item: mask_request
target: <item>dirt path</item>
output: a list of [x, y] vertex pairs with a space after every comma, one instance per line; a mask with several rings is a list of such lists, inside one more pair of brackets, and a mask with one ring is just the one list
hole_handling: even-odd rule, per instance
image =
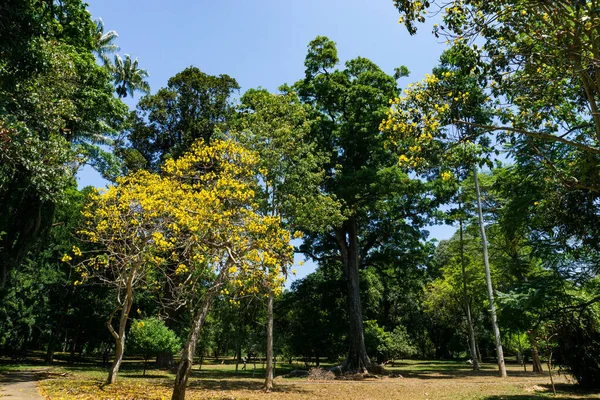
[[0, 375], [0, 398], [10, 400], [43, 400], [43, 398], [39, 392], [37, 382], [39, 378], [38, 374], [45, 371], [43, 370], [32, 370], [28, 371], [13, 371], [6, 373]]

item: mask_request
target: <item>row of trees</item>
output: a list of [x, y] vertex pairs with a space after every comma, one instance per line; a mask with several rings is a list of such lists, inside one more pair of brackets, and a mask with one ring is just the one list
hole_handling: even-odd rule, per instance
[[[409, 356], [445, 358], [469, 353], [477, 370], [481, 358], [495, 353], [501, 375], [505, 375], [503, 350], [531, 356], [536, 370], [542, 371], [540, 356], [566, 367], [582, 384], [597, 386], [599, 366], [598, 294], [599, 158], [595, 41], [598, 22], [593, 4], [463, 1], [441, 9], [443, 24], [434, 26], [434, 35], [447, 37], [450, 45], [430, 75], [400, 92], [397, 81], [409, 73], [403, 66], [390, 75], [362, 56], [339, 65], [335, 42], [319, 36], [309, 44], [304, 78], [274, 94], [253, 88], [234, 101], [239, 85], [228, 75], [211, 76], [192, 66], [170, 78], [166, 87], [151, 95], [138, 61], [116, 55], [115, 31], [105, 33], [101, 19], [94, 23], [80, 0], [34, 3], [11, 0], [0, 11], [0, 53], [0, 180], [0, 259], [2, 263], [0, 346], [4, 349], [45, 349], [50, 363], [57, 347], [72, 352], [102, 352], [113, 338], [116, 353], [107, 382], [114, 382], [127, 347], [170, 364], [175, 349], [183, 342], [173, 398], [182, 400], [195, 355], [233, 353], [239, 361], [244, 352], [265, 352], [267, 363], [266, 389], [272, 387], [273, 355], [302, 356], [308, 362], [339, 361], [343, 372], [380, 372], [378, 363]], [[291, 237], [303, 240], [297, 249], [318, 264], [317, 270], [282, 293], [282, 283], [292, 263]], [[412, 34], [437, 3], [397, 0], [401, 20]], [[74, 174], [88, 162], [114, 183], [107, 190], [75, 189]], [[457, 233], [439, 244], [428, 240], [427, 226], [443, 222], [456, 225]], [[147, 93], [130, 112], [121, 99], [138, 91]], [[149, 346], [148, 336], [163, 344], [163, 350]], [[130, 322], [135, 309], [140, 321]]]

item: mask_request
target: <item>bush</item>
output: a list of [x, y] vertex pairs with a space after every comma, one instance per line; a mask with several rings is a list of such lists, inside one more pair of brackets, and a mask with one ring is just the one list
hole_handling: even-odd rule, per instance
[[381, 363], [391, 359], [398, 359], [407, 358], [415, 355], [418, 351], [407, 332], [405, 326], [397, 325], [391, 333], [386, 331], [373, 320], [369, 320], [364, 322], [365, 344], [369, 356], [377, 354], [377, 361]]
[[556, 360], [555, 364], [559, 365], [576, 379], [579, 385], [592, 389], [596, 389], [600, 388], [600, 321], [593, 311], [587, 310], [578, 315], [574, 315], [570, 318], [560, 318], [555, 325], [557, 332], [555, 354]]
[[144, 358], [144, 375], [146, 368], [146, 364], [149, 359], [163, 353], [177, 353], [181, 347], [181, 342], [177, 335], [165, 325], [163, 321], [157, 318], [149, 318], [142, 320], [134, 320], [130, 330], [129, 352], [132, 354], [142, 355]]

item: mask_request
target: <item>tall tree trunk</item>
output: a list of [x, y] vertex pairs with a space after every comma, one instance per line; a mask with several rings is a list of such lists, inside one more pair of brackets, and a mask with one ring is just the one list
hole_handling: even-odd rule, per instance
[[[469, 339], [469, 346], [472, 362], [473, 370], [479, 370], [479, 363], [477, 358], [477, 354], [475, 341], [475, 337], [470, 308], [470, 304], [467, 287], [467, 280], [465, 264], [464, 248], [463, 227], [462, 216], [459, 221], [460, 239], [460, 248], [461, 264], [463, 283], [463, 295], [464, 307], [467, 320]], [[459, 203], [459, 207], [462, 211], [462, 207]]]
[[50, 337], [47, 348], [46, 359], [46, 363], [50, 365], [53, 363], [54, 353], [55, 355], [56, 337], [56, 329], [54, 326], [51, 330]]
[[72, 366], [75, 362], [75, 356], [77, 344], [78, 337], [79, 335], [79, 331], [76, 331], [74, 336], [71, 342], [70, 349], [70, 354], [68, 364]]
[[221, 285], [216, 284], [208, 290], [205, 295], [202, 303], [202, 307], [195, 313], [187, 342], [184, 348], [178, 368], [172, 396], [172, 400], [184, 400], [187, 384], [193, 363], [196, 346], [200, 333], [213, 300], [216, 296]]
[[537, 341], [535, 337], [535, 333], [532, 331], [528, 331], [527, 334], [531, 345], [532, 355], [532, 364], [533, 372], [539, 373], [543, 372], [543, 369], [542, 364], [540, 360], [538, 349]]
[[272, 289], [269, 292], [268, 304], [268, 308], [267, 341], [266, 358], [267, 356], [266, 365], [266, 376], [265, 380], [264, 389], [268, 392], [272, 390], [273, 386], [273, 309], [274, 295]]
[[371, 364], [370, 360], [367, 354], [364, 339], [364, 333], [359, 284], [359, 260], [358, 237], [355, 217], [350, 217], [344, 225], [348, 229], [336, 229], [336, 237], [341, 253], [348, 293], [348, 303], [349, 333], [348, 337], [349, 341], [349, 351], [346, 359], [342, 366], [342, 371], [347, 372], [366, 373]]
[[135, 268], [132, 269], [127, 280], [126, 286], [125, 297], [123, 301], [119, 323], [119, 330], [117, 333], [112, 326], [112, 322], [114, 311], [107, 322], [107, 326], [115, 340], [115, 357], [109, 372], [107, 380], [107, 384], [112, 384], [116, 382], [119, 369], [122, 362], [125, 346], [125, 330], [129, 315], [133, 302], [133, 283], [136, 272]]
[[490, 308], [491, 319], [495, 339], [497, 360], [498, 364], [500, 377], [506, 377], [507, 375], [504, 359], [499, 327], [497, 322], [497, 318], [494, 300], [494, 296], [491, 278], [487, 247], [487, 241], [483, 216], [481, 201], [481, 197], [478, 178], [477, 166], [474, 164], [473, 169], [474, 180], [476, 193], [479, 224], [482, 242], [483, 258], [484, 263]]

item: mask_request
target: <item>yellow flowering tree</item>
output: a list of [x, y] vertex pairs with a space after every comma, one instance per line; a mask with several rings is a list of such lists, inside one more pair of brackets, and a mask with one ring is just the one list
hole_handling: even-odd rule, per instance
[[[75, 281], [76, 286], [90, 277], [115, 288], [117, 306], [107, 321], [107, 326], [116, 343], [115, 357], [106, 382], [112, 383], [116, 381], [125, 348], [126, 326], [133, 302], [133, 294], [135, 289], [145, 284], [149, 272], [157, 266], [155, 255], [173, 247], [177, 239], [169, 233], [172, 217], [171, 191], [168, 182], [155, 174], [141, 171], [130, 176], [119, 178], [117, 184], [91, 196], [89, 203], [84, 209], [85, 226], [78, 232], [83, 240], [91, 243], [94, 250], [83, 254], [77, 247], [73, 247], [72, 254], [64, 254], [63, 261], [68, 262], [74, 258], [83, 260], [76, 264], [76, 268], [81, 275], [81, 281]], [[113, 325], [113, 318], [120, 311], [117, 329]]]
[[257, 184], [255, 178], [255, 168], [259, 160], [257, 155], [234, 142], [217, 140], [208, 145], [201, 141], [195, 143], [187, 154], [176, 160], [167, 161], [163, 169], [166, 179], [173, 183], [173, 197], [178, 204], [170, 229], [179, 232], [180, 240], [177, 251], [173, 251], [166, 261], [177, 263], [178, 267], [168, 277], [177, 303], [186, 307], [191, 316], [190, 330], [179, 364], [172, 399], [185, 399], [185, 392], [199, 335], [213, 300], [219, 294], [228, 295], [228, 286], [233, 285], [247, 292], [256, 292], [267, 284], [276, 295], [281, 292], [287, 267], [293, 262], [293, 248], [289, 245], [290, 233], [282, 228], [280, 217], [271, 215], [264, 215], [255, 201]]
[[[141, 286], [152, 287], [168, 283], [175, 306], [186, 308], [190, 314], [192, 323], [179, 366], [173, 398], [183, 398], [199, 334], [214, 298], [220, 294], [227, 295], [227, 285], [235, 285], [249, 292], [258, 292], [259, 288], [269, 284], [275, 293], [280, 292], [284, 281], [284, 273], [293, 258], [289, 232], [281, 228], [280, 217], [262, 215], [254, 201], [256, 185], [253, 168], [259, 160], [256, 154], [246, 150], [232, 141], [215, 141], [209, 146], [200, 141], [179, 159], [166, 161], [161, 175], [140, 171], [127, 177], [121, 178], [104, 192], [94, 195], [84, 211], [87, 226], [79, 232], [86, 240], [95, 244], [98, 250], [84, 255], [76, 248], [64, 257], [64, 262], [78, 256], [83, 259], [76, 266], [84, 280], [93, 277], [116, 288], [118, 307], [109, 319], [107, 325], [116, 342], [117, 348], [115, 359], [108, 378], [109, 383], [115, 383], [125, 345], [125, 329], [133, 301], [134, 289]], [[112, 318], [121, 310], [118, 330], [112, 327]]]
[[[491, 163], [485, 155], [490, 152], [490, 141], [477, 126], [482, 126], [491, 120], [490, 101], [484, 90], [483, 80], [476, 74], [479, 54], [460, 40], [442, 55], [440, 65], [423, 81], [409, 86], [402, 97], [391, 100], [391, 107], [380, 128], [387, 133], [390, 146], [399, 153], [398, 164], [428, 179], [438, 179], [443, 186], [455, 185], [457, 190], [461, 182], [472, 173], [475, 186], [483, 255], [492, 323], [495, 338], [500, 376], [505, 377], [506, 373], [499, 329], [496, 317], [494, 298], [487, 252], [487, 242], [482, 212], [478, 178], [478, 164]], [[470, 337], [470, 350], [475, 360], [475, 342], [465, 281], [463, 295]], [[457, 191], [454, 201], [460, 207], [454, 214], [460, 225], [461, 247], [463, 237], [464, 201], [461, 191]], [[476, 362], [473, 368], [479, 368]]]

